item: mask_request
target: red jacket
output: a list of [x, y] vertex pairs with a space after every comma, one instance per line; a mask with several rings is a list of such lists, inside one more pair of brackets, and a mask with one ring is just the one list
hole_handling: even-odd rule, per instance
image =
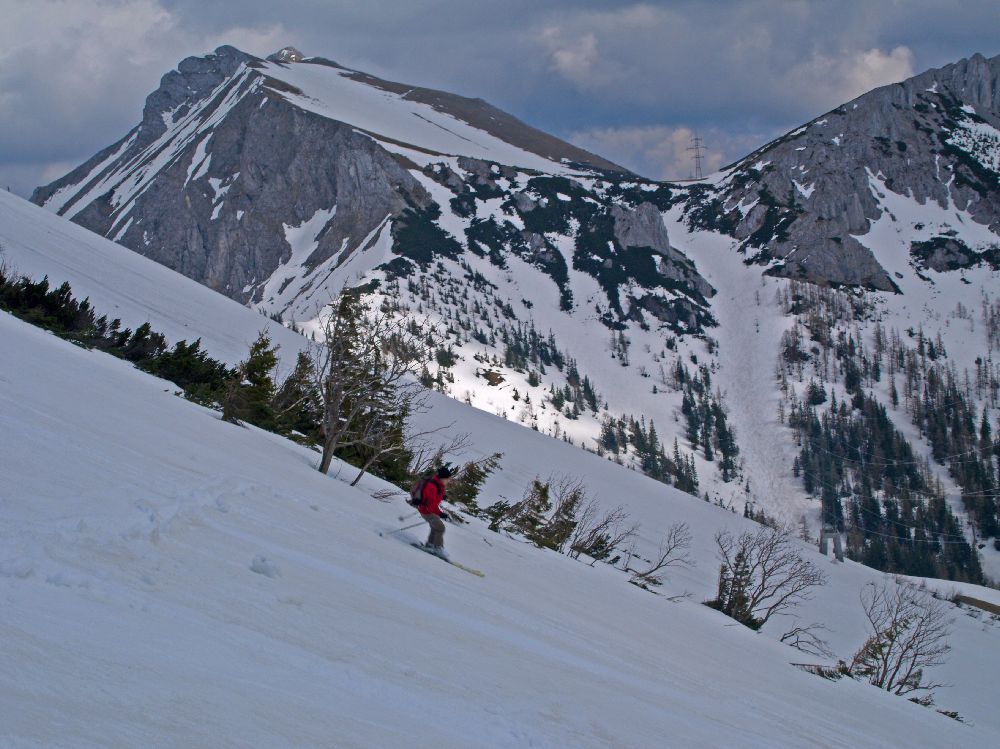
[[421, 493], [422, 502], [417, 510], [423, 515], [441, 515], [440, 505], [445, 495], [444, 486], [437, 477], [432, 477], [425, 481]]

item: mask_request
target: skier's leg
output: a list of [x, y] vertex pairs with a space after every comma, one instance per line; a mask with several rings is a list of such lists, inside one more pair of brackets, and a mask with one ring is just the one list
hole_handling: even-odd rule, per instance
[[441, 520], [436, 515], [426, 514], [421, 513], [421, 517], [429, 526], [429, 534], [425, 545], [429, 547], [434, 543], [435, 532], [433, 520]]
[[445, 525], [443, 520], [437, 515], [427, 515], [426, 519], [431, 528], [427, 544], [439, 548], [443, 548], [444, 542]]

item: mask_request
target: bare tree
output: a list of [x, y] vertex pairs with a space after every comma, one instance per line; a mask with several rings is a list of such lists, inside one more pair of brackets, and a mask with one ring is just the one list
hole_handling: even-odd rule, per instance
[[868, 639], [854, 656], [850, 666], [851, 674], [863, 677], [880, 688], [902, 695], [918, 690], [930, 690], [942, 685], [923, 682], [924, 668], [941, 664], [950, 649], [947, 639], [950, 633], [947, 605], [942, 601], [933, 598], [909, 583], [883, 584], [868, 583], [862, 591], [861, 600], [869, 626], [872, 632]]
[[662, 577], [666, 570], [672, 567], [681, 566], [689, 567], [693, 565], [693, 560], [689, 553], [692, 537], [689, 527], [686, 523], [680, 522], [672, 525], [660, 543], [657, 554], [648, 567], [640, 570], [630, 569], [633, 574], [631, 582], [658, 585], [662, 584]]
[[814, 564], [802, 558], [793, 540], [784, 531], [763, 526], [755, 531], [744, 531], [737, 537], [725, 530], [715, 534], [721, 561], [717, 598], [708, 604], [751, 628], [759, 629], [774, 615], [810, 597], [810, 588], [824, 584], [827, 578]]
[[355, 485], [375, 461], [387, 455], [406, 451], [406, 440], [426, 437], [438, 429], [419, 434], [404, 434], [407, 417], [426, 409], [426, 390], [415, 380], [415, 369], [419, 362], [413, 354], [426, 348], [424, 342], [427, 332], [418, 325], [406, 324], [396, 319], [384, 308], [373, 310], [365, 303], [357, 290], [345, 290], [323, 319], [318, 349], [313, 356], [312, 380], [321, 404], [322, 457], [318, 468], [323, 474], [328, 472], [334, 456], [338, 451], [354, 450], [361, 465], [361, 472], [355, 480]]
[[[412, 456], [410, 466], [410, 474], [414, 477], [422, 476], [443, 463], [448, 456], [463, 453], [470, 445], [470, 436], [467, 432], [451, 436], [447, 442], [439, 444], [434, 444], [425, 439], [411, 441]], [[455, 425], [453, 421], [442, 429], [449, 429]]]

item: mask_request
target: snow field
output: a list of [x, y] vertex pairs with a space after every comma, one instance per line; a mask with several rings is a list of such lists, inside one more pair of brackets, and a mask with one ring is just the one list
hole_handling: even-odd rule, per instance
[[[690, 597], [671, 602], [628, 585], [620, 570], [583, 564], [488, 532], [478, 523], [448, 529], [447, 545], [455, 559], [487, 572], [482, 581], [406, 547], [423, 529], [397, 541], [376, 535], [395, 526], [402, 503], [383, 505], [369, 496], [383, 484], [366, 478], [360, 492], [314, 471], [315, 455], [272, 435], [219, 422], [217, 415], [174, 397], [174, 387], [102, 354], [86, 352], [4, 316], [0, 317], [0, 449], [10, 476], [0, 486], [0, 619], [5, 635], [0, 682], [0, 738], [15, 746], [132, 746], [156, 736], [167, 746], [321, 746], [335, 736], [340, 745], [653, 746], [675, 738], [678, 745], [715, 746], [747, 737], [752, 746], [896, 746], [901, 735], [913, 746], [963, 745], [1000, 736], [992, 688], [998, 628], [990, 619], [957, 611], [950, 660], [933, 675], [953, 687], [937, 691], [940, 707], [957, 710], [974, 726], [964, 726], [854, 681], [830, 683], [786, 665], [816, 659], [774, 642], [796, 623], [821, 622], [836, 656], [848, 659], [865, 637], [858, 590], [881, 574], [853, 563], [835, 564], [805, 549], [831, 579], [791, 620], [776, 621], [756, 635], [698, 603], [714, 595], [717, 566], [712, 538], [718, 529], [749, 527], [743, 519], [565, 444], [436, 394], [418, 426], [452, 424], [451, 432], [469, 432], [473, 447], [461, 460], [502, 450], [504, 462], [484, 488], [480, 504], [519, 497], [530, 479], [557, 474], [579, 477], [606, 509], [622, 503], [640, 528], [637, 553], [649, 557], [669, 524], [686, 521], [693, 532], [695, 567], [668, 575], [663, 593]], [[206, 350], [235, 364], [264, 326], [273, 333], [288, 368], [302, 339], [232, 301], [19, 199], [0, 194], [0, 236], [8, 263], [31, 275], [71, 281], [75, 292], [132, 326], [148, 320], [172, 340], [202, 336]], [[970, 586], [969, 595], [1000, 603], [996, 592]]]
[[[748, 498], [768, 514], [789, 525], [796, 526], [804, 514], [815, 527], [818, 521], [818, 502], [805, 498], [800, 481], [792, 476], [791, 468], [795, 453], [791, 430], [777, 421], [780, 395], [774, 375], [781, 335], [792, 323], [792, 319], [782, 315], [775, 300], [775, 292], [784, 281], [764, 277], [761, 269], [744, 265], [741, 256], [735, 253], [732, 239], [705, 232], [689, 232], [677, 208], [665, 218], [672, 243], [693, 260], [717, 293], [712, 299], [712, 309], [720, 324], [708, 333], [718, 341], [718, 369], [713, 380], [723, 395], [730, 422], [735, 431], [745, 476], [729, 485], [728, 499], [739, 512]], [[703, 462], [698, 465], [700, 476], [713, 468]], [[743, 492], [746, 482], [751, 483], [749, 497]]]
[[[11, 194], [3, 192], [0, 196], [0, 261], [16, 272], [38, 279], [48, 275], [53, 288], [68, 280], [77, 299], [88, 298], [100, 314], [121, 318], [122, 326], [134, 328], [148, 321], [171, 342], [201, 338], [211, 356], [232, 365], [246, 358], [249, 348], [261, 330], [267, 330], [275, 343], [282, 346], [283, 361], [290, 371], [305, 340], [265, 316], [250, 312], [243, 306], [153, 261], [143, 257]], [[212, 330], [207, 330], [205, 321], [211, 321]]]
[[[901, 731], [915, 747], [990, 740], [986, 728], [958, 725], [930, 711], [853, 682], [826, 682], [787, 665], [797, 654], [691, 601], [672, 603], [625, 584], [622, 574], [606, 566], [591, 567], [488, 532], [477, 522], [447, 530], [452, 555], [487, 571], [485, 580], [473, 577], [376, 533], [394, 525], [401, 503], [385, 505], [368, 496], [381, 482], [366, 479], [363, 492], [315, 471], [311, 452], [264, 433], [223, 423], [214, 414], [165, 392], [162, 383], [113, 358], [79, 349], [2, 314], [0, 340], [20, 365], [3, 370], [1, 450], [16, 457], [0, 492], [0, 558], [16, 544], [32, 571], [0, 578], [4, 640], [0, 716], [6, 742], [50, 746], [364, 746], [647, 747], [667, 741], [686, 746], [895, 746]], [[278, 576], [255, 574], [252, 565], [262, 556], [281, 568]], [[692, 501], [697, 515], [720, 516], [717, 510]], [[532, 434], [537, 446], [561, 444]], [[598, 472], [609, 470], [604, 461], [590, 457]]]
[[512, 145], [453, 116], [437, 110], [430, 105], [407, 99], [403, 96], [351, 78], [355, 71], [335, 68], [320, 64], [281, 65], [269, 62], [260, 68], [264, 74], [297, 88], [304, 93], [274, 92], [300, 108], [337, 121], [346, 122], [378, 139], [387, 150], [399, 152], [421, 165], [440, 162], [440, 155], [461, 155], [557, 174], [572, 174], [578, 171]]

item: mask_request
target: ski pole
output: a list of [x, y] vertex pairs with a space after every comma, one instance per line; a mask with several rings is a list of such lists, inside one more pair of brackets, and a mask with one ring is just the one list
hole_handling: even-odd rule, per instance
[[[420, 522], [405, 526], [401, 528], [388, 532], [388, 535], [391, 535], [423, 525], [422, 519]], [[386, 535], [386, 533], [380, 532], [379, 535], [381, 536]]]
[[418, 514], [418, 510], [410, 513], [398, 516], [398, 521], [402, 522], [414, 516]]

